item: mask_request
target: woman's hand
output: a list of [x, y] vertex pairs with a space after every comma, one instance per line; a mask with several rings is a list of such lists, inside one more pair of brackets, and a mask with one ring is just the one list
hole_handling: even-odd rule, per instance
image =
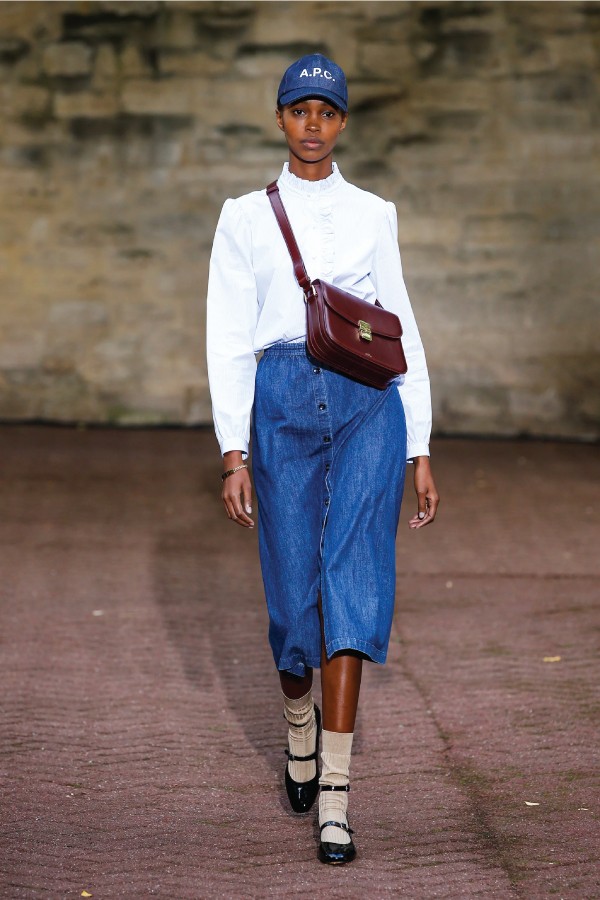
[[[244, 527], [253, 528], [254, 522], [249, 515], [252, 511], [252, 487], [248, 469], [244, 468], [227, 477], [223, 482], [222, 497], [228, 516], [231, 520]], [[223, 455], [224, 472], [242, 464], [242, 456], [241, 451], [231, 451]]]
[[439, 503], [439, 496], [437, 492], [431, 470], [429, 456], [419, 456], [414, 458], [414, 483], [418, 501], [418, 513], [409, 520], [409, 527], [413, 529], [420, 528], [434, 521]]

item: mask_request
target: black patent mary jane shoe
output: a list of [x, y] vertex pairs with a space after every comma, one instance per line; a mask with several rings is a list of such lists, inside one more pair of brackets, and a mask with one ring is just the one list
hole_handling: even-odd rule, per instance
[[[318, 857], [320, 861], [327, 864], [338, 865], [346, 864], [354, 859], [356, 855], [356, 848], [351, 838], [349, 843], [342, 844], [333, 842], [326, 842], [321, 840], [318, 852]], [[320, 835], [326, 827], [331, 826], [338, 827], [350, 835], [354, 833], [347, 823], [332, 820], [324, 822], [320, 827]], [[349, 791], [349, 785], [343, 786], [334, 786], [322, 785], [321, 791]]]
[[[317, 765], [316, 775], [309, 782], [297, 782], [290, 776], [289, 769], [286, 763], [285, 778], [285, 785], [288, 797], [293, 811], [297, 813], [304, 813], [309, 811], [314, 803], [319, 791], [319, 773]], [[321, 716], [319, 708], [315, 704], [314, 708], [316, 723], [315, 751], [307, 756], [294, 756], [287, 747], [285, 751], [288, 757], [288, 761], [294, 761], [307, 762], [313, 760], [317, 760], [321, 727]]]
[[[338, 865], [346, 864], [354, 859], [356, 855], [356, 848], [351, 838], [349, 843], [343, 844], [321, 841], [318, 852], [318, 857], [320, 861], [327, 864]], [[349, 835], [353, 834], [353, 830], [349, 826], [344, 823], [336, 821], [328, 821], [320, 826], [320, 833], [328, 826], [334, 826], [346, 831]]]

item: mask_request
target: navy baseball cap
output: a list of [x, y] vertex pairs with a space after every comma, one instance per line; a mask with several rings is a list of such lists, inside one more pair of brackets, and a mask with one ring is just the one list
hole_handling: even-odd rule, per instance
[[345, 112], [348, 110], [348, 94], [345, 74], [342, 69], [331, 60], [320, 54], [309, 54], [299, 59], [290, 66], [284, 74], [278, 90], [277, 101], [279, 105], [287, 105], [311, 97], [320, 98], [336, 106]]

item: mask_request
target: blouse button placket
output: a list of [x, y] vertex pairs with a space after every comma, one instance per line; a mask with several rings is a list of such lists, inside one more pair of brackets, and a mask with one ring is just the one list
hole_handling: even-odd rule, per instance
[[320, 199], [319, 208], [319, 213], [320, 225], [319, 230], [321, 237], [320, 245], [321, 263], [321, 277], [325, 280], [332, 280], [334, 271], [335, 249], [335, 235], [333, 221], [333, 209], [331, 199], [327, 197]]

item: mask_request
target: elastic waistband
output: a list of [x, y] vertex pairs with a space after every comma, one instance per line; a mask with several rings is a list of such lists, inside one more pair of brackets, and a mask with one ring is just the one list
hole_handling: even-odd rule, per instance
[[306, 356], [306, 341], [301, 341], [297, 342], [279, 342], [272, 345], [264, 350], [264, 353], [270, 356], [275, 355], [291, 355]]

